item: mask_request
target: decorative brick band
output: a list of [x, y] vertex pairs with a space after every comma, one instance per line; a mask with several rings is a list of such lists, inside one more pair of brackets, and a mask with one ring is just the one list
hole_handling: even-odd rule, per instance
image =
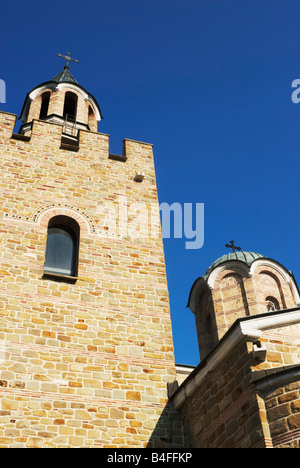
[[266, 341], [267, 340], [273, 340], [270, 342], [276, 342], [282, 344], [289, 344], [293, 345], [298, 346], [300, 342], [300, 336], [298, 335], [294, 335], [290, 333], [284, 332], [285, 333], [275, 332], [271, 332], [269, 330], [262, 332], [262, 339]]
[[18, 398], [20, 402], [23, 397], [27, 401], [30, 399], [53, 401], [63, 401], [88, 404], [104, 406], [122, 407], [127, 406], [131, 408], [150, 408], [157, 409], [161, 411], [166, 407], [166, 403], [160, 403], [143, 401], [139, 401], [132, 399], [124, 399], [124, 400], [112, 398], [104, 398], [81, 395], [75, 395], [64, 393], [58, 393], [42, 391], [36, 391], [20, 389], [12, 389], [8, 387], [0, 387], [0, 396], [10, 395], [19, 397]]
[[[112, 274], [106, 273], [94, 273], [86, 272], [82, 275], [77, 276], [80, 281], [82, 276], [86, 279], [93, 278], [97, 280], [108, 281], [115, 283], [122, 283], [124, 282], [123, 278]], [[157, 289], [164, 290], [168, 291], [168, 287], [166, 283], [154, 282], [139, 278], [139, 285], [141, 290], [146, 287], [152, 287]], [[42, 264], [30, 261], [18, 261], [18, 266], [23, 266], [34, 269], [40, 269]], [[15, 259], [0, 258], [0, 266], [4, 267], [7, 266], [15, 266]], [[127, 285], [131, 285], [136, 286], [136, 279], [132, 278], [126, 278]], [[162, 313], [163, 317], [166, 313]], [[43, 268], [41, 271], [43, 272]]]
[[[92, 302], [83, 300], [65, 299], [61, 297], [57, 297], [46, 294], [41, 294], [30, 292], [14, 291], [14, 296], [19, 297], [23, 299], [22, 303], [22, 307], [26, 309], [26, 300], [40, 300], [53, 303], [55, 306], [64, 305], [72, 305], [88, 309], [97, 313], [108, 311], [116, 312], [127, 316], [130, 314], [141, 316], [157, 317], [166, 318], [169, 313], [168, 307], [165, 312], [161, 310], [161, 306], [157, 308], [157, 311], [153, 310], [148, 311], [147, 309], [138, 309], [133, 307], [131, 308], [120, 305], [103, 304], [96, 302]], [[11, 297], [11, 291], [0, 287], [0, 294], [3, 296], [7, 296]], [[0, 317], [1, 315], [1, 308], [0, 310]]]
[[[128, 246], [136, 247], [136, 243], [125, 238], [124, 239], [121, 233], [117, 232], [118, 233], [109, 232], [103, 229], [98, 229], [93, 217], [81, 208], [71, 205], [60, 203], [50, 203], [40, 207], [30, 216], [22, 216], [15, 214], [5, 213], [3, 218], [9, 219], [37, 224], [44, 228], [47, 228], [49, 220], [53, 217], [59, 215], [69, 216], [77, 221], [80, 227], [82, 233], [89, 235], [96, 235], [115, 240], [123, 243], [125, 240]], [[150, 243], [140, 243], [141, 248], [147, 248], [150, 246], [151, 250], [162, 250], [162, 245], [158, 248]]]
[[76, 220], [78, 223], [82, 232], [87, 233], [87, 234], [96, 232], [96, 226], [94, 221], [90, 215], [80, 208], [73, 205], [62, 204], [58, 203], [54, 203], [39, 207], [32, 215], [32, 221], [37, 223], [43, 227], [47, 227], [50, 219], [55, 216], [60, 215], [68, 216]]
[[30, 216], [21, 216], [13, 214], [5, 213], [4, 217], [16, 220], [32, 222], [36, 223], [43, 227], [47, 227], [50, 219], [55, 216], [60, 215], [69, 216], [77, 221], [81, 229], [81, 231], [87, 234], [96, 233], [97, 231], [95, 222], [92, 217], [83, 210], [73, 205], [70, 205], [58, 203], [52, 203], [40, 207]]
[[67, 356], [68, 357], [85, 357], [98, 359], [102, 359], [113, 362], [119, 361], [128, 363], [130, 365], [134, 365], [163, 366], [170, 367], [174, 364], [173, 360], [168, 359], [133, 356], [104, 352], [92, 351], [75, 348], [64, 348], [53, 346], [41, 345], [33, 343], [28, 344], [28, 343], [17, 342], [5, 340], [0, 340], [0, 349], [5, 353], [6, 348], [13, 349], [38, 351], [55, 355]]
[[300, 431], [298, 428], [296, 431], [290, 432], [286, 434], [280, 435], [276, 437], [273, 438], [273, 446], [275, 447], [292, 442], [296, 440], [300, 440]]
[[11, 219], [36, 223], [42, 227], [47, 228], [49, 220], [53, 217], [59, 215], [69, 216], [77, 221], [80, 227], [82, 233], [87, 234], [105, 235], [105, 237], [121, 237], [121, 235], [115, 235], [102, 230], [97, 229], [96, 224], [91, 215], [75, 205], [71, 205], [60, 203], [50, 203], [40, 207], [30, 216], [22, 216], [13, 214], [5, 213], [4, 217]]

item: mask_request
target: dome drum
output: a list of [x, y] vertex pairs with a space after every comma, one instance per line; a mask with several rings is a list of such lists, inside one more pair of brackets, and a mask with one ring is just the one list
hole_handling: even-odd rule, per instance
[[195, 315], [195, 317], [201, 360], [209, 352], [228, 330], [237, 319], [285, 309], [295, 307], [300, 303], [299, 291], [292, 273], [276, 261], [257, 253], [240, 251], [224, 255], [216, 260], [208, 269], [204, 275], [196, 280], [191, 290], [188, 302], [188, 306]]

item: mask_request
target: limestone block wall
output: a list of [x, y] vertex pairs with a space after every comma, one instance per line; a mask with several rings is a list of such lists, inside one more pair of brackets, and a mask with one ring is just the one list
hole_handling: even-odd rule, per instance
[[267, 447], [261, 419], [259, 402], [257, 398], [255, 386], [251, 382], [251, 374], [250, 369], [251, 357], [247, 349], [246, 343], [241, 343], [232, 353], [211, 372], [207, 373], [205, 378], [192, 394], [186, 398], [180, 410], [182, 416], [185, 438], [185, 446], [197, 448], [262, 448]]
[[262, 380], [257, 382], [257, 387], [261, 397], [262, 405], [264, 408], [266, 422], [268, 423], [273, 447], [284, 448], [299, 448], [300, 432], [300, 361], [300, 325], [296, 323], [279, 328], [270, 329], [263, 332], [260, 340], [267, 352], [265, 361], [258, 366], [257, 370], [264, 370], [266, 375]]
[[[0, 447], [132, 447], [159, 446], [167, 440], [172, 444], [172, 430], [176, 433], [178, 447], [181, 432], [177, 425], [174, 430], [167, 407], [167, 383], [173, 381], [176, 376], [167, 284], [159, 215], [152, 145], [125, 139], [123, 157], [111, 158], [109, 154], [109, 136], [80, 130], [79, 151], [68, 151], [61, 148], [62, 126], [34, 120], [30, 141], [17, 139], [12, 135], [16, 116], [0, 112], [0, 357]], [[71, 283], [43, 277], [48, 221], [57, 214], [73, 217], [80, 225], [79, 265], [77, 282]], [[142, 183], [134, 181], [136, 172], [143, 172], [145, 177]], [[140, 219], [147, 219], [149, 231], [140, 223]]]
[[264, 397], [266, 409], [267, 417], [269, 421], [271, 434], [273, 439], [273, 446], [277, 448], [299, 448], [300, 430], [300, 385], [299, 370], [298, 372], [298, 376], [284, 384], [281, 383], [275, 386], [264, 393]]
[[[211, 448], [272, 448], [280, 447], [299, 448], [300, 432], [300, 407], [299, 403], [300, 389], [300, 326], [298, 322], [299, 308], [295, 308], [288, 311], [274, 313], [270, 324], [286, 320], [286, 325], [277, 328], [270, 326], [260, 330], [256, 329], [255, 335], [260, 335], [259, 342], [245, 338], [238, 342], [229, 354], [225, 354], [228, 346], [225, 341], [206, 359], [195, 370], [183, 383], [173, 398], [175, 406], [180, 412], [182, 417], [186, 447]], [[286, 316], [290, 312], [295, 316], [290, 324]], [[254, 352], [256, 346], [265, 351], [258, 355]], [[231, 336], [233, 341], [236, 331], [237, 325]], [[230, 330], [226, 336], [230, 343]], [[265, 314], [266, 320], [269, 314]]]

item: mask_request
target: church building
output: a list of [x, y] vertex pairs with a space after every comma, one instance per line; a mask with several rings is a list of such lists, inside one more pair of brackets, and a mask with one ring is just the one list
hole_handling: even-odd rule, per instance
[[195, 316], [201, 362], [184, 380], [179, 387], [173, 385], [171, 400], [174, 406], [181, 414], [185, 444], [192, 447], [215, 448], [269, 448], [278, 447], [299, 448], [300, 434], [300, 326], [299, 290], [292, 273], [277, 261], [253, 252], [243, 251], [231, 241], [232, 253], [226, 254], [214, 262], [205, 273], [194, 282], [190, 292], [188, 306]]
[[[20, 115], [21, 127], [15, 132], [17, 115], [0, 111], [0, 244], [0, 448], [63, 448], [86, 447], [94, 448], [299, 447], [300, 433], [300, 324], [299, 291], [292, 273], [277, 261], [236, 247], [232, 240], [229, 246], [233, 251], [216, 260], [191, 288], [188, 305], [195, 317], [201, 361], [197, 368], [175, 365], [170, 311], [152, 144], [124, 138], [121, 155], [109, 153], [109, 135], [97, 131], [103, 115], [96, 98], [76, 80], [70, 70], [71, 57], [68, 52], [63, 70], [52, 78], [34, 87], [27, 95]], [[138, 206], [150, 214], [151, 234], [147, 236], [135, 219], [140, 215]]]

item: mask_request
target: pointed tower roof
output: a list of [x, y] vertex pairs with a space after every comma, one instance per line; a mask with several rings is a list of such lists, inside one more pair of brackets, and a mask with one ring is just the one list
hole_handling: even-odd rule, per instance
[[69, 67], [65, 66], [63, 70], [53, 78], [52, 79], [51, 81], [58, 83], [64, 82], [68, 82], [76, 84], [78, 84], [77, 80], [74, 77], [71, 73], [69, 69]]

